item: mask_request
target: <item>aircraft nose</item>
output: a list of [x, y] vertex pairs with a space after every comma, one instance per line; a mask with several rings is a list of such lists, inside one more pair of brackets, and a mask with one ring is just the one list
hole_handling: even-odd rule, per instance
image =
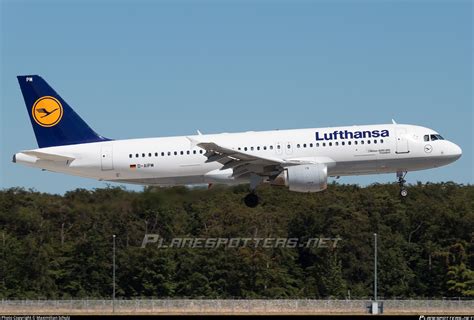
[[461, 157], [462, 153], [462, 149], [457, 145], [453, 143], [452, 144], [451, 148], [450, 153], [455, 159], [459, 159]]

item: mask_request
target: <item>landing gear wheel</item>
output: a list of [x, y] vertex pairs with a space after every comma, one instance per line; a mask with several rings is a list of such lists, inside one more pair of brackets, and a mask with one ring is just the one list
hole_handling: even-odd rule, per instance
[[407, 189], [404, 188], [400, 190], [400, 195], [401, 197], [405, 197], [409, 194], [408, 193]]
[[405, 184], [406, 182], [405, 177], [407, 173], [406, 171], [404, 172], [397, 172], [398, 183], [400, 187], [400, 196], [404, 198], [405, 197], [408, 195], [408, 192], [406, 188], [405, 189]]
[[259, 203], [259, 197], [254, 193], [250, 193], [245, 196], [244, 201], [246, 206], [252, 208], [256, 207]]

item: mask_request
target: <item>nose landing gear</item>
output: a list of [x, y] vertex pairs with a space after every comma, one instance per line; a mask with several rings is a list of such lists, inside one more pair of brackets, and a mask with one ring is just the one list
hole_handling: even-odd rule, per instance
[[397, 172], [398, 183], [400, 187], [400, 196], [404, 198], [405, 197], [408, 195], [408, 191], [405, 186], [406, 181], [405, 178], [407, 171], [402, 171], [404, 172]]
[[405, 197], [409, 194], [408, 193], [407, 189], [404, 188], [400, 190], [400, 195], [401, 197]]

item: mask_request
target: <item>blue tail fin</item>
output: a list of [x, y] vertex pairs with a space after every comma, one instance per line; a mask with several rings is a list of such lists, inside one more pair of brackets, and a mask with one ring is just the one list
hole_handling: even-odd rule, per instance
[[66, 145], [105, 141], [110, 140], [99, 135], [90, 128], [86, 123], [47, 83], [47, 82], [37, 75], [30, 75], [26, 76], [17, 76], [19, 83], [27, 109], [36, 137], [39, 148]]

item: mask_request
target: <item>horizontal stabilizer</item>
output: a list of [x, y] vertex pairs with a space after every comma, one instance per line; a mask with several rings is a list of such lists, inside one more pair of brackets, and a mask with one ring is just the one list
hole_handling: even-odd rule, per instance
[[59, 161], [68, 161], [76, 159], [73, 157], [55, 154], [37, 151], [22, 151], [21, 153], [38, 158], [42, 160]]

